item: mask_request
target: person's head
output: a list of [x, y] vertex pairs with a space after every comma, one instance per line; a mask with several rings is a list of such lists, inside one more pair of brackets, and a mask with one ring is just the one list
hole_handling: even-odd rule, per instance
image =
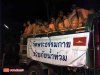
[[77, 7], [74, 3], [71, 8], [71, 10], [73, 10], [77, 8]]
[[35, 19], [35, 24], [38, 24], [38, 19]]
[[63, 19], [63, 20], [67, 19], [67, 18], [64, 14]]
[[28, 20], [27, 22], [28, 26], [30, 24], [30, 20]]
[[63, 18], [63, 11], [60, 10], [58, 14], [59, 17]]
[[51, 17], [51, 22], [55, 22], [55, 18], [53, 17]]
[[66, 17], [68, 18], [70, 15], [70, 13], [68, 12]]
[[26, 23], [23, 23], [23, 26], [26, 27]]
[[76, 6], [74, 3], [71, 8], [72, 12], [72, 13], [76, 12], [77, 7]]
[[95, 10], [92, 8], [89, 9], [89, 14], [91, 14], [95, 13]]
[[45, 21], [43, 22], [44, 26], [48, 26], [48, 22]]
[[38, 25], [42, 26], [42, 21], [43, 23], [42, 19], [39, 19], [38, 21]]

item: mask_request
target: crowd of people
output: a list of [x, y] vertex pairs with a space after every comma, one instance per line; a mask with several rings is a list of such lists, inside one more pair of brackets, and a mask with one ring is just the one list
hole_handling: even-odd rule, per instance
[[77, 27], [81, 27], [83, 22], [86, 26], [88, 17], [89, 14], [93, 14], [94, 13], [94, 9], [87, 10], [82, 8], [76, 7], [75, 3], [73, 6], [72, 4], [72, 9], [71, 7], [72, 13], [69, 13], [66, 15], [63, 14], [63, 11], [60, 10], [58, 13], [58, 18], [56, 19], [53, 17], [51, 17], [51, 23], [49, 24], [48, 22], [44, 21], [44, 23], [41, 19], [37, 19], [36, 18], [35, 23], [31, 24], [30, 21], [27, 21], [27, 25], [28, 25], [27, 27], [25, 23], [23, 24], [24, 28], [25, 29], [21, 31], [22, 35], [20, 36], [25, 37], [26, 37], [31, 34], [36, 35], [37, 33], [41, 33], [46, 32], [47, 33], [52, 31], [56, 31], [55, 30], [62, 33], [63, 34], [65, 34], [65, 32], [61, 32], [62, 28], [64, 30], [68, 29], [68, 30], [72, 29], [70, 28], [77, 29]]

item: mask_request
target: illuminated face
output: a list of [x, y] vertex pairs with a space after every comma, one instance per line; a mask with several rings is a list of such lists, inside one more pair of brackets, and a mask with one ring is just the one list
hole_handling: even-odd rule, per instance
[[26, 27], [26, 24], [24, 22], [23, 26]]
[[63, 17], [63, 14], [59, 14], [60, 17]]
[[30, 24], [30, 21], [27, 21], [27, 24]]
[[38, 21], [38, 24], [41, 25], [43, 25], [41, 24], [43, 23]]
[[63, 13], [64, 12], [60, 11], [58, 16], [62, 18], [63, 17]]
[[68, 18], [65, 16], [63, 16], [64, 21], [66, 19]]
[[51, 22], [54, 22], [56, 20], [53, 18], [51, 18]]
[[44, 26], [48, 26], [48, 22], [44, 22]]

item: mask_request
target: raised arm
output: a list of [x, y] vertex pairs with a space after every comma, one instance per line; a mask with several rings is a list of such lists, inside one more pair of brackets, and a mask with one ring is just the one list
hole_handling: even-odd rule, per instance
[[58, 28], [59, 20], [57, 19], [55, 24], [55, 28], [58, 32], [59, 29]]
[[70, 26], [74, 29], [75, 29], [77, 28], [73, 26], [71, 20], [72, 19], [75, 14], [76, 16], [76, 12], [75, 12], [71, 14], [68, 19]]
[[56, 21], [56, 25], [55, 23], [56, 29], [56, 30], [62, 34], [65, 34], [65, 32], [62, 32], [58, 27], [60, 21], [61, 23], [61, 20], [59, 19], [57, 20]]
[[56, 21], [55, 25], [55, 29], [59, 32], [61, 32], [61, 30], [59, 30], [58, 25], [60, 21], [59, 17]]

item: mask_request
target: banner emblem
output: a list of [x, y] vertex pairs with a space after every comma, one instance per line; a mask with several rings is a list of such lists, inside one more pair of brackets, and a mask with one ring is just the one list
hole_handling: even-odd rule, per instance
[[73, 46], [86, 46], [86, 37], [76, 37], [78, 38], [73, 38]]

